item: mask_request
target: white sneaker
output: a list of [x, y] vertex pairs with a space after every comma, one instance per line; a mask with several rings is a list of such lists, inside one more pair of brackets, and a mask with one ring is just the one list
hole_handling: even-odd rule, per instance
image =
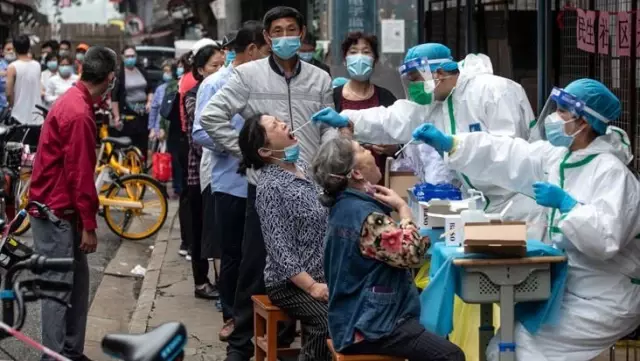
[[186, 256], [188, 253], [188, 251], [186, 250], [180, 249], [178, 252], [178, 254], [182, 256]]
[[187, 261], [191, 261], [192, 259], [191, 255], [187, 254], [185, 257], [185, 258]]

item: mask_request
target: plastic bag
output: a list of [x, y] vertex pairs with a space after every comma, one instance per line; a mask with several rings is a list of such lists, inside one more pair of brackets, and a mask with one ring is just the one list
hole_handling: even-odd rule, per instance
[[160, 144], [158, 151], [153, 154], [152, 159], [153, 164], [152, 169], [152, 176], [156, 179], [161, 182], [167, 182], [171, 180], [172, 174], [172, 165], [171, 167], [172, 159], [171, 154], [166, 152], [166, 141]]

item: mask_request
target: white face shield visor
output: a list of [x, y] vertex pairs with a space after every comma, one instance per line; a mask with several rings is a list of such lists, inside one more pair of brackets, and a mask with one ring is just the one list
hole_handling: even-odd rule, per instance
[[[532, 130], [532, 137], [539, 139], [547, 140], [547, 136], [545, 126], [545, 121], [558, 121], [559, 114], [568, 113], [574, 118], [584, 118], [588, 115], [608, 125], [610, 120], [606, 118], [586, 105], [585, 103], [573, 95], [565, 91], [561, 88], [554, 87], [544, 106], [535, 126]], [[535, 134], [533, 132], [540, 132]]]
[[430, 105], [433, 101], [433, 92], [435, 88], [435, 83], [433, 79], [429, 64], [429, 60], [425, 57], [412, 59], [404, 63], [398, 68], [407, 99], [422, 105]]

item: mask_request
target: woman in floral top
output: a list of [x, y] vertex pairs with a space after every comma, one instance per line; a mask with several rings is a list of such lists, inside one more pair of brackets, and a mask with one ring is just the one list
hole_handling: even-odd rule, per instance
[[[465, 360], [464, 353], [456, 346], [445, 339], [429, 332], [419, 323], [420, 305], [417, 292], [408, 269], [420, 265], [429, 245], [429, 238], [419, 236], [417, 225], [412, 221], [410, 208], [394, 191], [377, 185], [381, 177], [381, 173], [371, 152], [351, 139], [340, 137], [328, 141], [321, 147], [312, 164], [312, 172], [317, 183], [323, 188], [322, 203], [331, 208], [325, 240], [324, 261], [324, 272], [329, 290], [328, 324], [331, 337], [335, 350], [347, 354], [381, 354], [410, 360]], [[389, 216], [393, 210], [399, 214], [401, 220], [398, 224]]]

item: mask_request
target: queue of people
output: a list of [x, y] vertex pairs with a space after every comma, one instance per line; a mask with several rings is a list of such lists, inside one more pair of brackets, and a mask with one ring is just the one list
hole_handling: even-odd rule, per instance
[[[0, 73], [6, 69], [5, 106], [16, 105], [16, 97], [26, 97], [23, 84], [16, 84], [16, 71], [44, 90], [42, 96], [54, 107], [42, 130], [47, 134], [37, 157], [34, 178], [30, 198], [49, 204], [56, 211], [75, 210], [68, 233], [54, 235], [62, 241], [82, 239], [71, 254], [84, 263], [83, 254], [95, 251], [95, 190], [76, 189], [64, 201], [48, 199], [55, 186], [51, 166], [69, 167], [69, 176], [88, 178], [91, 156], [76, 164], [60, 164], [69, 151], [55, 142], [72, 133], [56, 133], [59, 125], [73, 120], [60, 109], [65, 104], [81, 115], [88, 109], [79, 106], [111, 98], [117, 128], [145, 151], [149, 140], [165, 140], [173, 160], [173, 191], [179, 199], [181, 238], [180, 254], [192, 264], [195, 297], [215, 301], [225, 323], [218, 337], [228, 343], [226, 361], [248, 361], [254, 355], [252, 295], [263, 294], [302, 325], [301, 360], [331, 360], [327, 339], [331, 339], [336, 350], [345, 354], [381, 354], [412, 360], [466, 360], [461, 348], [424, 328], [418, 321], [422, 306], [408, 270], [421, 264], [433, 240], [421, 235], [406, 201], [382, 184], [386, 160], [408, 143], [419, 154], [414, 173], [437, 182], [456, 178], [464, 189], [479, 189], [485, 196], [485, 212], [497, 212], [513, 201], [506, 219], [529, 222], [529, 239], [540, 239], [565, 251], [570, 267], [558, 325], [546, 325], [535, 335], [516, 324], [516, 360], [589, 360], [640, 325], [640, 251], [635, 242], [640, 234], [640, 182], [626, 167], [632, 158], [626, 133], [610, 125], [622, 114], [620, 100], [599, 81], [583, 78], [553, 91], [537, 122], [522, 86], [513, 81], [493, 74], [491, 63], [483, 55], [469, 55], [457, 63], [445, 44], [426, 43], [410, 48], [399, 70], [407, 99], [398, 99], [388, 90], [370, 81], [380, 56], [376, 36], [360, 32], [347, 34], [340, 49], [349, 77], [332, 79], [328, 67], [313, 57], [316, 39], [307, 31], [302, 13], [283, 5], [269, 10], [261, 21], [247, 21], [220, 42], [201, 38], [183, 57], [163, 63], [163, 82], [155, 91], [138, 63], [135, 47], [126, 47], [118, 54], [102, 47], [79, 46], [71, 59], [70, 44], [48, 44], [41, 64], [29, 58], [29, 46], [21, 35], [4, 47]], [[59, 352], [64, 344], [74, 345], [68, 356], [81, 360], [80, 327], [75, 335], [55, 334], [66, 324], [86, 322], [85, 295], [80, 289], [74, 321], [52, 316], [44, 344]], [[287, 348], [296, 338], [295, 322], [287, 322], [278, 333], [278, 346]], [[48, 224], [33, 223], [38, 251], [60, 254], [43, 242]], [[488, 360], [498, 360], [498, 336], [487, 349]], [[66, 132], [94, 132], [90, 126]], [[212, 260], [215, 279], [208, 278]], [[74, 149], [90, 146], [78, 141]], [[87, 281], [76, 275], [80, 287]]]

